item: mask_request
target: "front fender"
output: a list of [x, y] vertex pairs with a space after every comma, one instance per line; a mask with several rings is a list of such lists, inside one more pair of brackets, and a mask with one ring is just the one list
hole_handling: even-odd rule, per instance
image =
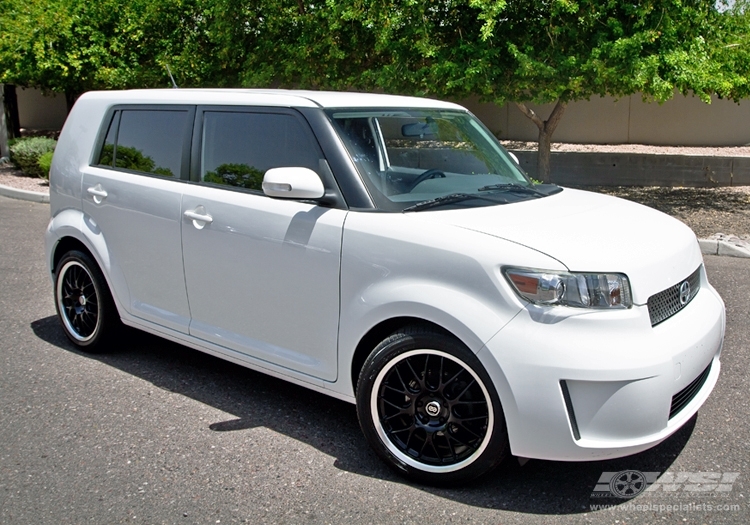
[[431, 322], [452, 333], [465, 344], [472, 352], [477, 353], [487, 341], [508, 323], [521, 309], [520, 305], [488, 303], [480, 297], [473, 296], [461, 290], [427, 281], [417, 282], [402, 280], [395, 280], [379, 283], [366, 289], [356, 300], [356, 304], [345, 305], [342, 312], [340, 348], [355, 348], [359, 339], [373, 327], [387, 320], [400, 317], [412, 317]]

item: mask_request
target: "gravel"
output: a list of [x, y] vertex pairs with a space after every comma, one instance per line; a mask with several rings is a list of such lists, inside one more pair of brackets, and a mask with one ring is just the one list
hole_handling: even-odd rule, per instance
[[581, 189], [603, 193], [627, 199], [657, 209], [682, 221], [692, 229], [699, 238], [707, 238], [717, 233], [745, 238], [750, 234], [750, 186], [737, 186], [733, 187], [701, 188], [635, 187], [581, 187]]
[[42, 193], [49, 193], [49, 184], [47, 180], [34, 177], [25, 176], [22, 171], [7, 165], [0, 165], [0, 185], [11, 187], [17, 189]]
[[[662, 146], [634, 144], [608, 145], [591, 144], [552, 143], [551, 152], [574, 152], [648, 154], [696, 156], [746, 157], [750, 157], [750, 145], [731, 147], [697, 147], [675, 146]], [[536, 142], [514, 141], [500, 141], [508, 149], [515, 150], [534, 151], [538, 150]]]

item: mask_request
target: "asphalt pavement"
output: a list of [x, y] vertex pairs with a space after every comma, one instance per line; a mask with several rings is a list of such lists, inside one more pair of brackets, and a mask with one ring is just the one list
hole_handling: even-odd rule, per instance
[[[84, 355], [67, 342], [55, 316], [51, 283], [45, 267], [42, 236], [48, 220], [49, 205], [0, 198], [0, 524], [48, 524], [385, 523], [485, 523], [489, 524], [584, 523], [740, 523], [750, 523], [750, 401], [750, 260], [709, 256], [705, 257], [709, 278], [725, 299], [728, 316], [721, 375], [717, 387], [696, 418], [661, 445], [637, 455], [610, 461], [571, 463], [531, 460], [522, 467], [516, 461], [470, 485], [458, 488], [436, 488], [410, 484], [393, 474], [369, 449], [359, 429], [353, 406], [137, 331], [127, 333], [117, 351], [103, 355]], [[631, 500], [615, 499], [596, 489], [598, 481], [622, 472], [659, 473], [659, 482]]]

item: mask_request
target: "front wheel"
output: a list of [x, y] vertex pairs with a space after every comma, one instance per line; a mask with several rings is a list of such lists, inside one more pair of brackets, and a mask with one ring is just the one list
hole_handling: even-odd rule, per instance
[[468, 481], [493, 469], [504, 459], [508, 448], [508, 438], [500, 402], [491, 380], [479, 361], [465, 346], [450, 336], [418, 327], [411, 327], [396, 332], [377, 346], [365, 363], [358, 382], [357, 407], [360, 424], [366, 437], [378, 455], [399, 472], [416, 481], [434, 484]]
[[105, 343], [112, 337], [119, 326], [119, 317], [105, 280], [97, 264], [86, 254], [80, 251], [74, 250], [65, 254], [58, 263], [55, 274], [55, 305], [66, 335], [76, 346], [88, 352], [99, 352], [105, 349]]

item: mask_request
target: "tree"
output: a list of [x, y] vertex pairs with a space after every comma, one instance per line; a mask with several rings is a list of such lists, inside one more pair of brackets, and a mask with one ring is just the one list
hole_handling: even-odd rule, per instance
[[[473, 65], [485, 75], [478, 83], [478, 92], [495, 101], [512, 100], [539, 128], [539, 178], [549, 181], [550, 169], [549, 159], [551, 139], [568, 103], [577, 100], [587, 100], [593, 95], [622, 97], [641, 92], [646, 100], [662, 102], [671, 98], [676, 90], [685, 94], [692, 92], [709, 104], [713, 93], [737, 101], [747, 95], [747, 64], [736, 62], [737, 50], [725, 46], [737, 36], [738, 20], [705, 0], [654, 0], [632, 3], [603, 0], [552, 0], [541, 2], [509, 2], [497, 13], [502, 3], [494, 0], [474, 0], [473, 4], [481, 9], [480, 18], [484, 20], [481, 41], [472, 57]], [[546, 121], [525, 105], [529, 102], [556, 104]]]
[[43, 90], [64, 93], [70, 109], [79, 94], [87, 90], [138, 87], [167, 86], [168, 78], [164, 66], [166, 59], [178, 50], [184, 34], [182, 29], [194, 13], [194, 5], [191, 0], [133, 0], [127, 3], [116, 0], [102, 0], [95, 2], [80, 0], [4, 0], [0, 5], [0, 81], [27, 87], [39, 87]]

